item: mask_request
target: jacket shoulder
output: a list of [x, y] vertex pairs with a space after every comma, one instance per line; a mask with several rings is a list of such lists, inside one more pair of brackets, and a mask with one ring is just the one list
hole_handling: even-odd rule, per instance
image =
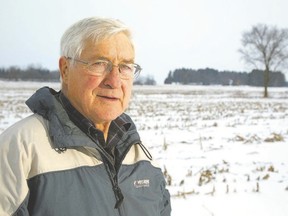
[[24, 148], [28, 147], [29, 143], [34, 141], [35, 140], [39, 140], [40, 137], [46, 137], [47, 131], [46, 120], [42, 117], [36, 114], [33, 114], [17, 122], [5, 130], [0, 136], [0, 147], [3, 148], [8, 147], [6, 148], [15, 149]]
[[39, 131], [46, 132], [46, 129], [45, 131], [46, 126], [44, 128], [43, 125], [47, 125], [46, 124], [47, 120], [46, 120], [41, 116], [37, 114], [33, 114], [29, 116], [15, 123], [6, 129], [1, 135], [2, 136], [13, 136], [13, 134], [16, 135], [20, 133], [27, 132], [31, 131], [31, 128], [33, 128], [33, 133], [31, 134], [35, 134], [35, 131], [41, 132]]

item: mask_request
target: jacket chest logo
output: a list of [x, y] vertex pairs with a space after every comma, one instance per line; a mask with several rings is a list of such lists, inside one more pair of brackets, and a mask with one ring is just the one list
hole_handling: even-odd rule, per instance
[[134, 183], [134, 187], [136, 188], [149, 187], [150, 185], [150, 180], [148, 179], [143, 179], [141, 180], [135, 180]]

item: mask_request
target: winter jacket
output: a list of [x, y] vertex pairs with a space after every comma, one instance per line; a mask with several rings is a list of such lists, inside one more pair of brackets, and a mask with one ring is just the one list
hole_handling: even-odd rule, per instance
[[160, 168], [156, 166], [141, 142], [135, 126], [128, 115], [123, 114], [114, 121], [120, 126], [118, 131], [119, 139], [113, 150], [113, 154], [107, 152], [99, 141], [95, 128], [91, 128], [87, 134], [72, 122], [59, 100], [58, 95], [54, 90], [47, 88], [41, 88], [26, 102], [34, 114], [18, 122], [9, 128], [0, 135], [0, 216], [12, 215], [23, 216], [31, 215], [36, 216], [140, 216], [169, 216], [171, 211], [169, 192], [165, 189], [165, 181]]

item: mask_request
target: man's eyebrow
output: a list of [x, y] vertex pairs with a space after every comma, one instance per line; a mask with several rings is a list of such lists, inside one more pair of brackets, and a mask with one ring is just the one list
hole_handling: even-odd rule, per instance
[[94, 58], [91, 58], [95, 61], [96, 60], [105, 60], [110, 61], [109, 58], [102, 56], [96, 56], [98, 55], [92, 57]]
[[125, 63], [134, 63], [134, 59], [130, 59], [130, 60], [125, 59], [120, 62]]
[[[111, 61], [108, 57], [102, 56], [96, 56], [92, 59], [97, 60], [102, 60]], [[132, 59], [124, 59], [119, 62], [121, 63], [134, 63], [134, 58], [130, 58]]]

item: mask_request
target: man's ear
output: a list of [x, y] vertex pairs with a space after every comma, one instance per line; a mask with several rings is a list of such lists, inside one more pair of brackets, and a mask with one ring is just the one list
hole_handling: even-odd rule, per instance
[[69, 63], [67, 59], [68, 58], [66, 58], [63, 56], [61, 56], [59, 60], [59, 68], [60, 74], [62, 81], [62, 82], [66, 83], [68, 79], [68, 69], [69, 65], [68, 65]]

